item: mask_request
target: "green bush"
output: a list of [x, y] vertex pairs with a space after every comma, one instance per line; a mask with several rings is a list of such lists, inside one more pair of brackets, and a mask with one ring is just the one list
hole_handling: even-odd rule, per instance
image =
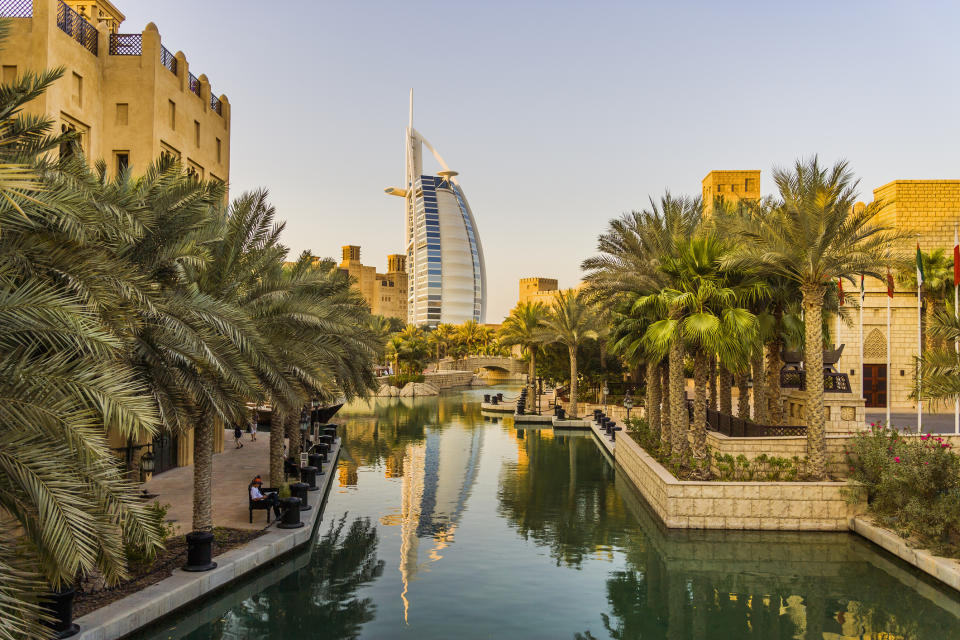
[[421, 383], [426, 379], [422, 373], [409, 373], [403, 372], [389, 377], [389, 384], [396, 387], [401, 388], [410, 382]]
[[804, 476], [806, 472], [807, 458], [800, 459], [797, 455], [790, 459], [762, 454], [750, 460], [742, 454], [735, 458], [730, 454], [723, 455], [716, 453], [714, 457], [716, 464], [718, 475], [715, 479], [722, 481], [796, 481]]
[[[148, 518], [155, 524], [160, 535], [161, 546], [165, 549], [168, 539], [176, 532], [173, 524], [167, 523], [167, 516], [170, 504], [161, 504], [155, 500], [151, 505], [147, 505]], [[156, 557], [156, 553], [153, 547], [144, 548], [144, 546], [125, 543], [124, 550], [129, 566], [133, 568], [145, 568], [150, 566]]]
[[956, 554], [960, 549], [960, 458], [941, 437], [929, 434], [916, 438], [906, 439], [897, 432], [880, 425], [872, 425], [871, 430], [855, 436], [846, 454], [850, 469], [850, 477], [864, 486], [867, 491], [869, 509], [881, 523], [894, 529], [902, 535], [911, 536], [938, 553]]

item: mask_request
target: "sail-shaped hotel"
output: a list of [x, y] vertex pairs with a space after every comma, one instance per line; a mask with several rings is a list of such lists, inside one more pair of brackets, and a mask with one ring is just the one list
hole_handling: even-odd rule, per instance
[[[406, 130], [405, 147], [405, 181], [402, 188], [392, 187], [385, 189], [386, 193], [404, 198], [406, 214], [405, 237], [408, 271], [408, 323], [435, 326], [440, 323], [458, 324], [471, 320], [480, 323], [485, 322], [486, 304], [486, 275], [482, 247], [475, 220], [457, 177], [433, 146], [412, 125], [412, 91], [411, 90], [409, 123]], [[435, 175], [423, 174], [422, 157], [425, 145], [442, 169]]]

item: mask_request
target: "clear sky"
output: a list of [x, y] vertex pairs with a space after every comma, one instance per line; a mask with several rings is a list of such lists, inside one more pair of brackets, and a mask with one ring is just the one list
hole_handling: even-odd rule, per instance
[[564, 287], [580, 281], [579, 263], [592, 252], [606, 221], [668, 190], [699, 195], [701, 178], [711, 169], [762, 169], [761, 189], [771, 192], [770, 169], [817, 152], [828, 163], [845, 157], [859, 176], [865, 201], [876, 187], [896, 178], [957, 178], [960, 123], [958, 78], [960, 6], [957, 2], [821, 1], [803, 2], [473, 2], [170, 0], [113, 0], [128, 17], [121, 30], [134, 33], [153, 20], [169, 50], [183, 50], [195, 75], [206, 72], [216, 93], [226, 93], [233, 107], [231, 193], [266, 186], [286, 226], [285, 242], [294, 250], [339, 258], [341, 244], [360, 244], [364, 263], [385, 269], [387, 253], [403, 253], [403, 202], [382, 192], [403, 180], [403, 139], [409, 87], [415, 90], [414, 123], [457, 171], [476, 217], [486, 257], [488, 281], [488, 322], [498, 322], [516, 301], [519, 277], [556, 277]]

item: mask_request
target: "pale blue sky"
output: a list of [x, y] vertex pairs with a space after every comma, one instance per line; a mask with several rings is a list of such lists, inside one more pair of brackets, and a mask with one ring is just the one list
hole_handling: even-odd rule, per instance
[[128, 18], [121, 30], [135, 33], [154, 20], [168, 49], [184, 51], [195, 74], [207, 73], [216, 92], [227, 94], [233, 106], [231, 193], [266, 185], [281, 216], [288, 220], [285, 241], [291, 248], [339, 258], [341, 244], [361, 244], [363, 262], [384, 269], [388, 253], [403, 252], [402, 200], [384, 195], [382, 188], [403, 182], [403, 139], [409, 87], [415, 88], [415, 125], [457, 170], [476, 217], [486, 256], [488, 276], [488, 322], [498, 322], [516, 301], [518, 277], [558, 277], [562, 287], [578, 283], [580, 261], [591, 254], [607, 220], [665, 191], [698, 195], [702, 177], [711, 169], [762, 168], [761, 188], [771, 192], [770, 169], [816, 152], [828, 162], [846, 157], [862, 180], [863, 200], [877, 186], [896, 178], [957, 178], [959, 7], [956, 2], [589, 2], [251, 2], [244, 0], [114, 0]]

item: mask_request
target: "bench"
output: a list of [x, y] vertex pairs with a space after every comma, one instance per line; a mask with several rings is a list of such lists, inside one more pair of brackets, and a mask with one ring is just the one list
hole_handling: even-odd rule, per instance
[[[272, 505], [266, 500], [253, 500], [250, 496], [248, 487], [249, 517], [249, 521], [252, 525], [253, 511], [256, 510], [267, 510], [267, 524], [269, 524], [271, 520], [270, 514], [271, 514]], [[261, 488], [260, 490], [262, 494], [266, 496], [269, 492], [279, 493], [279, 489], [275, 488]]]

